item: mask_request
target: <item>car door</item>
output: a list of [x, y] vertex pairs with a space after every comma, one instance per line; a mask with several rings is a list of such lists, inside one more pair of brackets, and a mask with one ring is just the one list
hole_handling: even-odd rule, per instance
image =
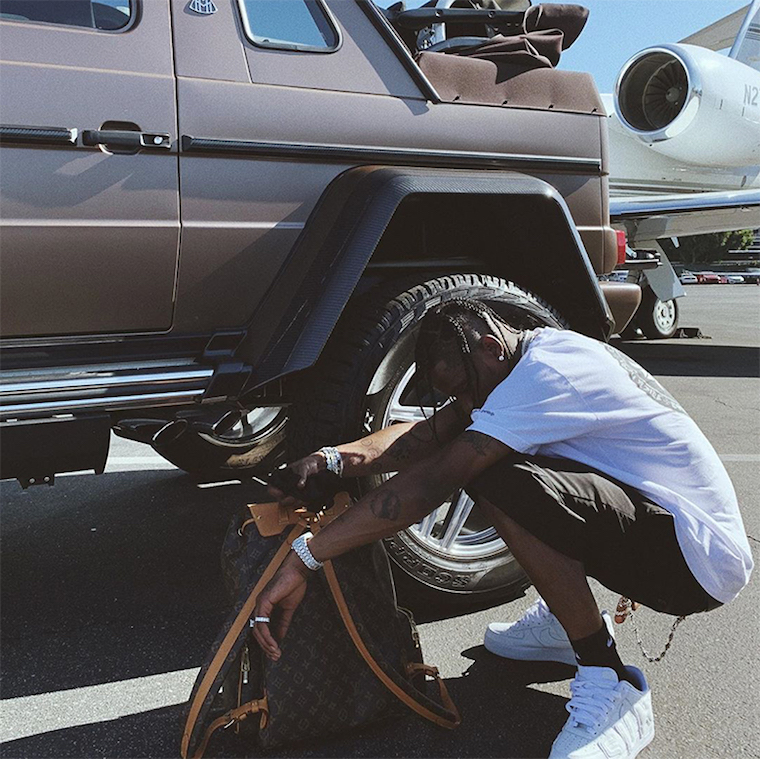
[[0, 187], [2, 287], [0, 321], [3, 338], [16, 338], [161, 331], [171, 328], [179, 235], [179, 210], [175, 80], [173, 70], [169, 0], [0, 0], [0, 89], [2, 136]]
[[[334, 178], [357, 162], [355, 156], [335, 155], [331, 146], [376, 144], [388, 138], [383, 124], [427, 109], [417, 84], [356, 2], [341, 0], [328, 4], [319, 0], [238, 0], [210, 5], [173, 0], [180, 127], [183, 231], [175, 327], [178, 331], [199, 331], [244, 325], [279, 271], [319, 197]], [[396, 128], [405, 139], [405, 126], [400, 122]]]
[[390, 38], [392, 33], [372, 2], [349, 0], [241, 0], [209, 4], [173, 0], [181, 151], [183, 237], [174, 328], [182, 332], [244, 326], [275, 278], [320, 196], [333, 179], [353, 166], [367, 163], [513, 169], [534, 173], [554, 185], [581, 213], [574, 219], [586, 235], [597, 234], [602, 201], [600, 116], [547, 105], [544, 110], [473, 102], [442, 101], [405, 49]]

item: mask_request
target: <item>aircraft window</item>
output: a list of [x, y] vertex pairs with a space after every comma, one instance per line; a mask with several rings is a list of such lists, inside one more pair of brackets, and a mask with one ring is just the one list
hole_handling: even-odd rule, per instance
[[0, 0], [0, 20], [8, 20], [30, 22], [40, 22], [112, 31], [122, 29], [128, 26], [133, 17], [134, 0]]
[[336, 25], [324, 4], [319, 0], [239, 0], [244, 25], [247, 36], [254, 44], [264, 47], [311, 52], [332, 52], [340, 46], [340, 37]]

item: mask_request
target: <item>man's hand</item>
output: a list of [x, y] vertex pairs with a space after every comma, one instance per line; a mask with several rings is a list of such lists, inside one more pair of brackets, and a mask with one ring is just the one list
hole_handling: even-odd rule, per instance
[[[308, 478], [313, 475], [326, 468], [326, 461], [323, 454], [317, 452], [309, 455], [288, 465], [285, 469], [291, 471], [294, 481], [297, 477], [296, 486], [299, 490], [304, 490]], [[268, 493], [282, 505], [289, 508], [296, 508], [304, 505], [305, 501], [286, 494], [281, 490], [275, 486], [270, 484], [268, 487]]]
[[480, 473], [507, 455], [511, 449], [494, 438], [474, 431], [465, 431], [453, 441], [422, 461], [417, 463], [370, 491], [352, 506], [320, 530], [308, 543], [315, 560], [322, 562], [337, 557], [352, 549], [389, 536], [419, 521], [437, 507], [453, 492], [463, 487]]
[[[427, 419], [416, 422], [403, 422], [394, 424], [351, 443], [342, 443], [337, 447], [343, 462], [343, 477], [350, 478], [404, 471], [437, 452], [465, 429], [469, 422], [469, 411], [460, 401], [455, 401], [436, 410], [434, 428]], [[315, 452], [290, 464], [283, 469], [295, 482], [295, 490], [303, 490], [309, 477], [327, 469], [326, 457], [321, 452]], [[292, 494], [288, 495], [279, 486], [269, 484], [268, 493], [285, 507], [292, 508], [305, 505], [306, 498], [300, 499]]]
[[[499, 441], [474, 431], [465, 431], [453, 441], [432, 455], [374, 489], [318, 532], [309, 542], [310, 551], [317, 561], [324, 562], [355, 548], [391, 535], [418, 521], [435, 508], [452, 492], [462, 487], [481, 472], [507, 455], [511, 449]], [[271, 624], [255, 623], [254, 636], [268, 657], [276, 661], [281, 655], [280, 645], [295, 611], [305, 594], [307, 578], [310, 572], [295, 553], [291, 553], [258, 599], [255, 616], [271, 617]]]
[[276, 662], [281, 656], [280, 645], [286, 634], [295, 611], [305, 595], [309, 570], [295, 553], [291, 552], [272, 579], [266, 586], [258, 598], [253, 617], [270, 617], [271, 623], [256, 622], [253, 629], [253, 635], [267, 657]]

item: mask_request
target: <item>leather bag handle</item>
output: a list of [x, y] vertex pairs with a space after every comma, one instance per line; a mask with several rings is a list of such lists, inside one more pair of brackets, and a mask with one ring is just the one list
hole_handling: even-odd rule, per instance
[[261, 727], [265, 726], [268, 716], [268, 706], [266, 696], [264, 698], [248, 702], [236, 708], [229, 711], [212, 722], [207, 729], [199, 746], [193, 754], [193, 759], [202, 759], [210, 739], [216, 730], [225, 728], [246, 718], [252, 714], [261, 713]]
[[[425, 664], [412, 663], [407, 666], [407, 671], [410, 676], [418, 672], [423, 672], [437, 681], [445, 716], [438, 714], [425, 706], [399, 686], [380, 666], [371, 655], [360, 635], [352, 618], [331, 562], [324, 562], [324, 571], [331, 591], [342, 620], [357, 650], [379, 680], [403, 703], [424, 718], [444, 728], [453, 729], [461, 724], [461, 716], [436, 668]], [[287, 536], [253, 588], [225, 636], [193, 697], [183, 733], [181, 748], [182, 759], [188, 759], [191, 736], [203, 705], [227, 657], [232, 650], [242, 631], [247, 627], [260, 593], [272, 578], [287, 556], [293, 541], [306, 529], [301, 519]], [[261, 712], [263, 721], [267, 718], [268, 710], [266, 699], [245, 703], [214, 720], [206, 730], [197, 750], [193, 754], [193, 759], [201, 759], [211, 737], [215, 731], [246, 718], [251, 714]], [[428, 697], [409, 684], [421, 699]], [[341, 507], [336, 513], [347, 508], [347, 504], [340, 499]], [[312, 528], [315, 532], [323, 525], [313, 524]], [[255, 514], [253, 519], [246, 521], [245, 526], [256, 519]], [[335, 497], [337, 502], [344, 494]]]
[[[420, 671], [435, 678], [438, 684], [442, 702], [446, 715], [441, 716], [425, 706], [399, 686], [380, 666], [372, 656], [361, 637], [352, 618], [331, 561], [325, 561], [323, 569], [342, 620], [356, 648], [375, 675], [401, 702], [421, 716], [437, 725], [452, 730], [461, 724], [461, 715], [453, 702], [443, 681], [439, 676], [437, 668], [418, 664], [408, 667], [409, 674]], [[427, 699], [425, 695], [415, 689], [420, 697]]]
[[[181, 748], [182, 759], [188, 759], [190, 739], [203, 705], [214, 682], [226, 659], [243, 631], [248, 625], [260, 593], [272, 578], [289, 553], [293, 540], [304, 531], [303, 525], [298, 524], [289, 533], [262, 574], [240, 610], [216, 652], [192, 700], [182, 737]], [[199, 750], [194, 753], [192, 757], [201, 757], [211, 735], [217, 729], [228, 723], [230, 719], [237, 721], [248, 715], [243, 708], [250, 705], [246, 704], [237, 709], [242, 713], [234, 717], [226, 715], [227, 719], [222, 723], [220, 718], [211, 723], [205, 734]]]

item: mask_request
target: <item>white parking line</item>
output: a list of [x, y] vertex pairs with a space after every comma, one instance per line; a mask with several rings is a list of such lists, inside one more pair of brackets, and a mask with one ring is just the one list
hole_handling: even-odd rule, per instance
[[106, 472], [122, 472], [136, 470], [143, 470], [147, 469], [162, 470], [172, 469], [177, 470], [177, 467], [170, 463], [170, 462], [151, 452], [145, 456], [112, 456], [107, 459]]
[[0, 743], [77, 726], [113, 720], [125, 716], [183, 703], [188, 699], [199, 668], [183, 670], [108, 683], [29, 696], [0, 700]]

